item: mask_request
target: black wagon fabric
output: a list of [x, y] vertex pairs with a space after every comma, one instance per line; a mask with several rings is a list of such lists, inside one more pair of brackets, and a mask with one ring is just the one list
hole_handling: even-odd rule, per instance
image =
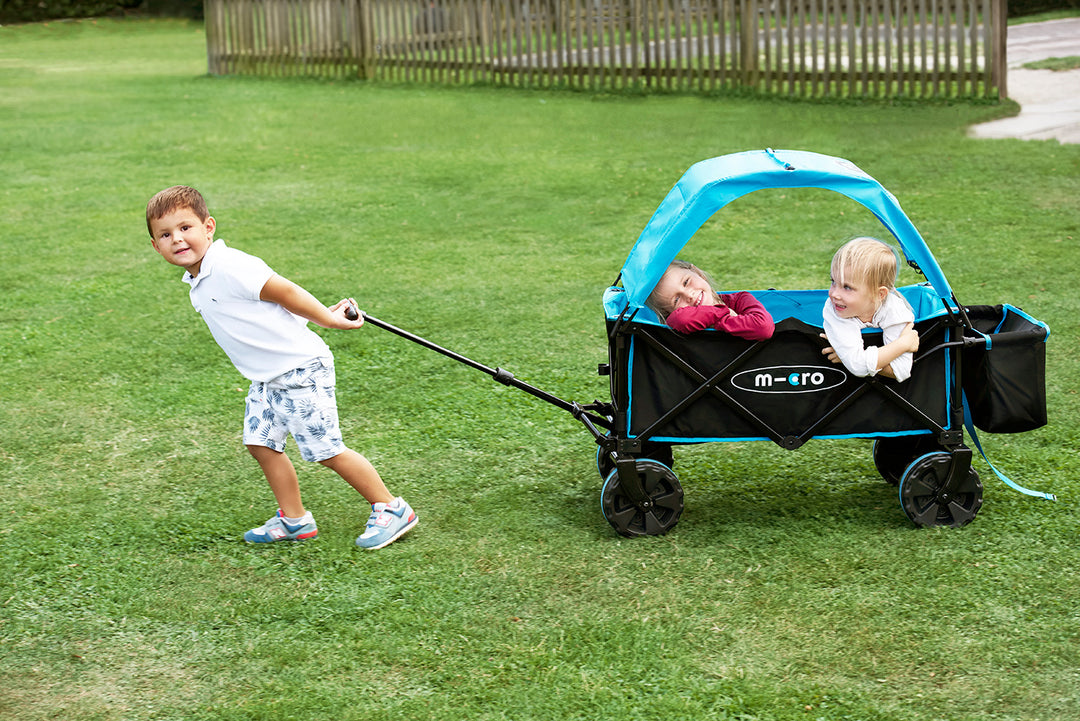
[[[913, 407], [947, 429], [950, 366], [945, 349], [916, 359], [911, 379], [903, 383], [882, 379], [900, 398], [891, 397], [870, 389], [838, 414], [832, 409], [868, 381], [845, 372], [843, 366], [828, 362], [821, 353], [820, 328], [792, 319], [779, 322], [772, 338], [759, 344], [722, 333], [708, 331], [686, 335], [655, 326], [634, 328], [632, 349], [620, 371], [629, 374], [628, 397], [618, 400], [628, 410], [629, 436], [645, 435], [660, 440], [692, 442], [714, 440], [798, 437], [812, 430], [811, 437], [869, 436], [927, 430], [928, 424]], [[931, 320], [917, 324], [924, 350], [947, 340], [947, 329]], [[718, 375], [715, 390], [699, 391], [705, 380]], [[865, 335], [868, 344], [881, 345], [880, 331]]]
[[966, 337], [981, 340], [978, 344], [964, 349], [962, 355], [962, 385], [974, 425], [985, 432], [1014, 433], [1036, 429], [1047, 424], [1045, 381], [1045, 346], [1049, 331], [1048, 327], [1014, 306], [1004, 304], [993, 306], [973, 306], [964, 308], [974, 329], [965, 332]]

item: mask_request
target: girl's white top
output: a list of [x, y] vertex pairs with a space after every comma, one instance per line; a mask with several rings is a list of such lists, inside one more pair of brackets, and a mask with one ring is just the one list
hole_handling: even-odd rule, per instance
[[[897, 339], [906, 325], [914, 320], [914, 314], [910, 305], [895, 289], [887, 295], [885, 300], [875, 313], [871, 322], [867, 323], [855, 318], [842, 318], [837, 315], [831, 301], [826, 301], [823, 312], [823, 326], [829, 342], [848, 371], [855, 376], [874, 376], [878, 371], [878, 347], [865, 347], [861, 331], [865, 328], [881, 328], [884, 345]], [[907, 351], [889, 364], [897, 381], [906, 381], [911, 375], [913, 354]]]
[[193, 307], [202, 316], [214, 338], [243, 376], [253, 381], [268, 381], [286, 372], [303, 366], [318, 358], [332, 358], [332, 353], [323, 339], [309, 328], [307, 320], [292, 313], [276, 303], [261, 300], [259, 296], [264, 285], [275, 273], [264, 261], [257, 257], [226, 246], [223, 240], [215, 240], [204, 256], [197, 277], [185, 272], [183, 280], [191, 286], [189, 294]]

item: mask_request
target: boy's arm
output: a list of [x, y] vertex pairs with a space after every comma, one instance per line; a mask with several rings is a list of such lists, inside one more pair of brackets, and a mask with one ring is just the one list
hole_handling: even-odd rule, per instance
[[329, 307], [325, 306], [306, 290], [300, 286], [275, 273], [264, 285], [260, 292], [260, 300], [276, 303], [293, 313], [324, 328], [345, 329], [353, 329], [361, 327], [364, 322], [362, 312], [356, 320], [349, 320], [345, 315], [345, 309], [351, 299], [344, 299]]

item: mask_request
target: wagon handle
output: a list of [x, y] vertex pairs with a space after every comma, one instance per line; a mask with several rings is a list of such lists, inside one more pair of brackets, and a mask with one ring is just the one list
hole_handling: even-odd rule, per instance
[[518, 379], [510, 372], [500, 367], [492, 368], [442, 347], [428, 340], [360, 311], [364, 321], [374, 325], [473, 368], [482, 371], [501, 384], [514, 387], [566, 411], [571, 413], [574, 418], [582, 422], [594, 437], [598, 438], [603, 434], [597, 430], [597, 426], [610, 430], [613, 425], [612, 420], [588, 413], [589, 408], [583, 406], [578, 403], [564, 400]]

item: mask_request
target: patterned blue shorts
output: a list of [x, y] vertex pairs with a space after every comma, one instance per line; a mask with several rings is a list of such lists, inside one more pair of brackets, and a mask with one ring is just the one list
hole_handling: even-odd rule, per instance
[[244, 445], [264, 446], [280, 452], [284, 451], [288, 434], [292, 433], [304, 460], [314, 462], [327, 460], [346, 450], [340, 430], [336, 402], [334, 365], [332, 359], [317, 360], [306, 366], [287, 372], [267, 382], [252, 381], [246, 399], [246, 417], [243, 436]]

